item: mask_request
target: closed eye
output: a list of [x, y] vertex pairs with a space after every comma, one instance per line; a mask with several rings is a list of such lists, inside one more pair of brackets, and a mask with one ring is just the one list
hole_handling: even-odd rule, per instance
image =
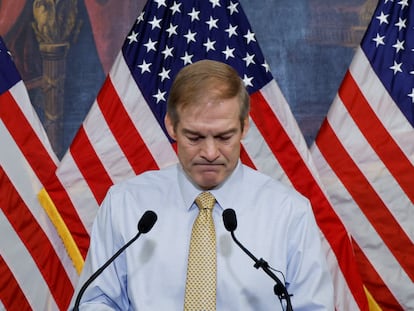
[[221, 136], [216, 136], [215, 139], [219, 140], [224, 142], [229, 140], [234, 136], [232, 135], [219, 135]]

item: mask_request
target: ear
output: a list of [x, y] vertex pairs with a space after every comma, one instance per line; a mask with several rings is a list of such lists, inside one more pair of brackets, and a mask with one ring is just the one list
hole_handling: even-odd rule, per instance
[[174, 127], [171, 119], [167, 113], [164, 119], [164, 123], [167, 131], [169, 135], [172, 139], [176, 140], [176, 135]]
[[249, 116], [247, 116], [244, 120], [244, 125], [243, 129], [242, 136], [241, 138], [243, 139], [246, 135], [249, 129], [250, 125], [249, 120]]

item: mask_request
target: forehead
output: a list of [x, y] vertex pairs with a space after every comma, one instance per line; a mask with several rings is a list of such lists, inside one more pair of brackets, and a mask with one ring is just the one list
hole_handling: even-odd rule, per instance
[[180, 117], [184, 117], [196, 119], [209, 118], [231, 118], [235, 117], [238, 118], [240, 114], [240, 103], [237, 97], [226, 99], [216, 99], [208, 98], [200, 99], [189, 104], [181, 107], [178, 110]]
[[180, 111], [180, 122], [182, 127], [196, 129], [194, 128], [206, 129], [219, 128], [222, 130], [238, 126], [240, 113], [239, 102], [235, 97], [230, 99], [213, 102], [197, 103], [196, 105], [190, 105]]

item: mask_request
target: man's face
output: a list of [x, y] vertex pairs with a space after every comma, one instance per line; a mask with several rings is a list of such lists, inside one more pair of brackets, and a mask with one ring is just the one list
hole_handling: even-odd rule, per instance
[[244, 128], [242, 132], [239, 116], [240, 110], [238, 98], [234, 98], [213, 102], [208, 101], [202, 104], [196, 105], [189, 105], [183, 110], [179, 110], [179, 121], [175, 130], [167, 114], [165, 121], [167, 130], [172, 138], [176, 140], [179, 160], [186, 174], [199, 186], [205, 190], [212, 189], [226, 179], [233, 171], [238, 161], [240, 154], [240, 142], [247, 132], [248, 126], [248, 117], [244, 122]]

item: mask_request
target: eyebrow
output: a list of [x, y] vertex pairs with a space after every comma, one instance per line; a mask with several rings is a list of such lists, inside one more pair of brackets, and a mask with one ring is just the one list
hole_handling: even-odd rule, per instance
[[[238, 128], [232, 128], [225, 131], [218, 133], [215, 135], [213, 135], [213, 137], [217, 137], [224, 136], [230, 134], [236, 133], [238, 130]], [[183, 128], [182, 130], [183, 134], [190, 135], [195, 135], [204, 137], [206, 135], [202, 135], [200, 132], [191, 130], [189, 129]]]

